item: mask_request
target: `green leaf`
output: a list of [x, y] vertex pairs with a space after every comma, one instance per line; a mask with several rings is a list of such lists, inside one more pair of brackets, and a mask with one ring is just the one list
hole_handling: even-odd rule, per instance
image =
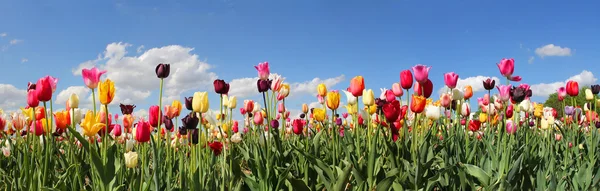
[[342, 162], [347, 165], [344, 169], [342, 173], [342, 174], [339, 175], [335, 184], [335, 186], [334, 190], [336, 190], [343, 191], [347, 183], [352, 169], [352, 165], [345, 161]]
[[489, 185], [490, 175], [489, 175], [484, 171], [480, 168], [476, 166], [468, 164], [464, 164], [465, 169], [468, 174], [478, 179], [481, 184], [485, 186]]
[[289, 178], [288, 180], [292, 186], [293, 188], [293, 190], [304, 191], [310, 191], [310, 189], [306, 184], [304, 181], [297, 179]]
[[376, 191], [386, 191], [390, 190], [391, 187], [393, 183], [396, 178], [395, 176], [389, 176], [391, 177], [387, 177], [378, 183], [376, 187]]

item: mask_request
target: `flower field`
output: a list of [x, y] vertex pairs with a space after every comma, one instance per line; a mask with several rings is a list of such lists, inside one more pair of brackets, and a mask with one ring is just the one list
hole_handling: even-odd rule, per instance
[[[345, 90], [330, 90], [323, 84], [317, 85], [317, 98], [321, 105], [313, 108], [303, 105], [299, 116], [291, 116], [286, 104], [286, 98], [295, 91], [278, 76], [272, 78], [269, 63], [259, 63], [255, 68], [258, 74], [257, 93], [263, 97], [258, 100], [239, 100], [234, 96], [228, 96], [229, 83], [219, 79], [214, 81], [214, 92], [195, 92], [193, 96], [163, 104], [162, 98], [164, 80], [169, 78], [171, 64], [158, 64], [156, 68], [156, 88], [161, 92], [156, 104], [150, 107], [148, 119], [135, 115], [133, 106], [114, 103], [115, 85], [110, 79], [101, 79], [106, 72], [96, 68], [82, 69], [83, 83], [92, 91], [93, 107], [83, 114], [78, 96], [73, 93], [61, 111], [53, 110], [52, 101], [59, 80], [48, 75], [28, 85], [26, 103], [19, 112], [3, 113], [0, 119], [1, 138], [0, 175], [0, 189], [5, 190], [262, 190], [411, 190], [598, 190], [600, 186], [599, 137], [597, 107], [600, 86], [582, 87], [575, 81], [569, 81], [557, 91], [560, 110], [530, 101], [532, 90], [514, 72], [516, 62], [512, 59], [502, 59], [496, 65], [504, 79], [497, 81], [488, 79], [481, 82], [487, 93], [482, 97], [474, 97], [471, 86], [457, 87], [458, 73], [448, 72], [443, 77], [445, 84], [434, 84], [449, 89], [439, 97], [431, 97], [434, 85], [430, 79], [443, 76], [428, 76], [431, 67], [420, 65], [401, 71], [397, 82], [390, 82], [390, 89], [383, 89], [379, 96], [366, 86], [362, 76], [353, 77]], [[573, 97], [585, 94], [585, 103], [578, 103]], [[110, 111], [109, 106], [118, 105], [122, 111]], [[219, 100], [220, 105], [210, 105], [208, 100]], [[471, 100], [478, 104], [471, 106]]]

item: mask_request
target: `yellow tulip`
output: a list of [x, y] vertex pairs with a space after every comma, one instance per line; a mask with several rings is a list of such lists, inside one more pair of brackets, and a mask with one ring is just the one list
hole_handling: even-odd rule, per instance
[[233, 97], [229, 97], [228, 104], [228, 108], [231, 109], [235, 109], [237, 105], [237, 100], [236, 96], [231, 96]]
[[315, 108], [313, 110], [313, 117], [316, 121], [323, 122], [325, 120], [326, 116], [326, 111], [325, 109]]
[[229, 131], [229, 124], [228, 123], [224, 123], [224, 125], [223, 123], [221, 127], [223, 132], [223, 133], [227, 134]]
[[68, 98], [68, 103], [70, 108], [78, 108], [79, 104], [79, 99], [77, 94], [73, 93], [70, 96], [69, 100]]
[[374, 97], [374, 93], [373, 93], [372, 89], [367, 89], [369, 90], [364, 89], [366, 90], [363, 90], [363, 101], [364, 105], [369, 106], [374, 105], [375, 101]]
[[482, 124], [483, 123], [487, 121], [487, 117], [488, 117], [486, 113], [481, 112], [479, 115], [479, 120]]
[[340, 100], [340, 93], [336, 91], [332, 91], [327, 93], [327, 104], [328, 108], [332, 110], [336, 110], [339, 106]]
[[371, 115], [377, 112], [377, 105], [371, 105], [370, 107], [369, 105], [367, 109], [366, 107], [367, 112]]
[[304, 113], [308, 113], [308, 106], [305, 102], [302, 106], [302, 112]]
[[354, 105], [347, 105], [343, 106], [347, 109], [347, 113], [351, 115], [353, 115], [357, 113], [357, 107]]
[[99, 95], [100, 101], [102, 104], [107, 105], [111, 103], [115, 95], [115, 91], [114, 82], [113, 83], [110, 79], [106, 79], [104, 82], [100, 82], [99, 86], [98, 87], [99, 91]]
[[585, 91], [585, 96], [586, 100], [587, 100], [589, 101], [594, 99], [594, 96], [592, 91], [590, 90], [592, 89], [587, 88]]
[[28, 121], [32, 121], [34, 116], [34, 112], [33, 107], [32, 109], [31, 107], [27, 109], [21, 108], [23, 115], [25, 115], [25, 118], [26, 116]]
[[132, 152], [130, 151], [124, 154], [125, 162], [127, 168], [135, 168], [137, 166], [138, 162], [138, 154], [136, 152]]
[[83, 132], [86, 136], [90, 137], [94, 137], [101, 129], [105, 127], [105, 125], [104, 123], [100, 123], [100, 119], [96, 117], [94, 117], [94, 115], [92, 111], [87, 111], [87, 112], [84, 119], [83, 120], [80, 125], [83, 130]]
[[542, 116], [543, 112], [543, 106], [544, 108], [543, 104], [535, 104], [534, 109], [534, 115], [536, 118], [540, 118]]
[[317, 88], [318, 94], [319, 96], [324, 97], [325, 97], [327, 93], [327, 89], [325, 84], [324, 83], [320, 83], [322, 84], [319, 84]]
[[178, 100], [174, 100], [171, 105], [171, 106], [175, 111], [175, 116], [180, 116], [181, 111], [182, 107], [182, 103]]
[[546, 130], [550, 127], [549, 126], [547, 119], [546, 121], [546, 118], [541, 118], [541, 122], [540, 123], [541, 129]]
[[208, 93], [206, 92], [195, 92], [193, 96], [192, 107], [194, 112], [204, 113], [208, 111], [209, 107]]

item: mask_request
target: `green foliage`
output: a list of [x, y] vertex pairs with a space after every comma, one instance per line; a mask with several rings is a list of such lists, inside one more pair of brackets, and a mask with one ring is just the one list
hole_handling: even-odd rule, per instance
[[[562, 102], [558, 100], [558, 96], [556, 92], [549, 95], [549, 96], [545, 102], [544, 101], [544, 106], [553, 108], [557, 111], [557, 115], [559, 119], [563, 116], [564, 108], [563, 104], [566, 106], [571, 106], [576, 105], [580, 107], [583, 107], [584, 103], [586, 103], [585, 95], [584, 91], [588, 88], [582, 88], [579, 92], [578, 96], [574, 97], [567, 96]], [[574, 103], [573, 100], [577, 104], [572, 104]]]

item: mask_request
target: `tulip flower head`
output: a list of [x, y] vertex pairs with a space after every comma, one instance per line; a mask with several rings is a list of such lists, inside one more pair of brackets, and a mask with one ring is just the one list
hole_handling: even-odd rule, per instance
[[422, 84], [425, 84], [429, 79], [428, 77], [429, 71], [431, 68], [431, 66], [428, 67], [424, 65], [419, 64], [412, 67], [412, 68], [414, 75], [416, 81]]
[[499, 99], [505, 102], [509, 100], [510, 98], [510, 94], [511, 86], [509, 85], [499, 85], [501, 86], [497, 86], [498, 90], [500, 94]]
[[473, 95], [473, 93], [472, 86], [468, 85], [467, 84], [464, 88], [464, 99], [466, 100], [470, 99]]
[[428, 79], [426, 79], [425, 82], [417, 82], [414, 87], [414, 92], [418, 95], [424, 96], [425, 98], [429, 98], [431, 95], [433, 91], [433, 86], [432, 82]]
[[29, 107], [33, 108], [38, 106], [39, 105], [39, 101], [37, 97], [37, 91], [34, 89], [27, 91], [27, 102]]
[[[351, 105], [356, 105], [358, 100], [356, 96], [354, 96], [351, 92], [344, 90], [343, 91], [345, 94], [347, 99], [347, 103]], [[304, 113], [306, 113], [305, 111]]]
[[94, 137], [98, 132], [106, 126], [106, 124], [100, 122], [99, 118], [94, 116], [93, 112], [88, 110], [84, 118], [80, 125], [83, 130], [83, 132], [86, 136], [90, 137]]
[[137, 123], [136, 127], [135, 138], [139, 143], [144, 143], [150, 141], [152, 129], [151, 125], [143, 119], [142, 119]]
[[455, 88], [457, 84], [459, 77], [459, 75], [453, 72], [449, 72], [444, 74], [444, 81], [447, 87], [451, 89]]
[[596, 95], [600, 93], [600, 85], [596, 84], [597, 85], [591, 85], [591, 90], [593, 95]]
[[579, 93], [579, 87], [578, 82], [571, 80], [567, 82], [566, 87], [566, 93], [570, 96], [574, 97], [578, 95]]
[[594, 95], [591, 89], [585, 89], [585, 96], [586, 100], [590, 101], [593, 100], [594, 100], [595, 93]]
[[413, 76], [410, 70], [404, 70], [400, 72], [400, 84], [402, 88], [403, 89], [407, 90], [411, 88], [412, 88], [413, 82]]
[[67, 102], [67, 105], [69, 105], [69, 108], [78, 108], [79, 106], [79, 98], [77, 94], [73, 93], [72, 93], [69, 98]]
[[413, 113], [419, 113], [423, 112], [426, 105], [426, 98], [422, 96], [414, 95], [412, 97], [410, 108]]
[[[403, 95], [403, 90], [402, 86], [398, 83], [394, 83], [392, 86], [392, 90], [393, 94], [397, 97], [402, 97]], [[411, 87], [412, 85], [412, 78], [411, 80]]]
[[56, 125], [56, 127], [63, 130], [67, 128], [67, 126], [70, 126], [71, 124], [69, 113], [69, 111], [65, 110], [63, 111], [59, 111], [54, 113], [54, 117]]
[[168, 77], [170, 73], [170, 64], [165, 64], [161, 63], [160, 65], [159, 63], [155, 69], [155, 72], [158, 78], [163, 79]]
[[209, 148], [213, 151], [214, 156], [217, 156], [221, 154], [223, 148], [223, 144], [221, 142], [215, 141], [213, 142], [209, 142], [208, 144]]
[[192, 104], [192, 108], [194, 112], [201, 113], [205, 113], [208, 111], [209, 107], [208, 93], [206, 92], [195, 92], [193, 97]]
[[439, 106], [429, 105], [425, 107], [425, 114], [428, 119], [435, 120], [439, 119], [441, 115], [441, 110]]
[[559, 101], [563, 101], [566, 96], [567, 96], [567, 92], [565, 87], [561, 87], [557, 89], [557, 96]]
[[483, 80], [483, 85], [484, 89], [489, 91], [490, 90], [494, 89], [495, 85], [495, 80], [491, 79], [492, 78], [487, 78], [484, 82]]
[[340, 102], [340, 93], [337, 91], [332, 91], [327, 93], [327, 107], [332, 110], [334, 110], [338, 109]]
[[37, 98], [39, 101], [46, 102], [51, 100], [52, 98], [53, 89], [52, 88], [53, 78], [49, 76], [48, 76], [41, 78], [37, 81], [36, 86], [36, 92]]
[[299, 119], [294, 119], [292, 123], [292, 126], [294, 134], [299, 135], [303, 133], [303, 128], [304, 124], [303, 120]]
[[114, 98], [115, 94], [115, 90], [114, 83], [110, 79], [106, 79], [104, 82], [100, 82], [99, 87], [99, 98], [101, 103], [105, 105], [107, 105], [111, 103]]
[[509, 134], [513, 134], [517, 131], [517, 127], [512, 120], [507, 120], [506, 123], [506, 132]]
[[133, 168], [137, 167], [138, 161], [138, 154], [136, 152], [132, 152], [130, 151], [124, 154], [125, 164], [127, 168]]
[[521, 80], [521, 77], [519, 76], [512, 76], [514, 71], [514, 59], [509, 59], [503, 58], [497, 65], [499, 69], [501, 74], [507, 78], [508, 80], [517, 82]]
[[123, 115], [131, 115], [133, 111], [136, 106], [134, 105], [128, 105], [120, 104], [120, 108]]
[[105, 70], [101, 71], [95, 67], [94, 67], [90, 69], [82, 69], [82, 74], [84, 81], [85, 84], [88, 88], [93, 89], [97, 88], [98, 84], [100, 81], [100, 77], [108, 71]]
[[363, 98], [363, 104], [367, 106], [371, 106], [371, 105], [375, 104], [375, 100], [373, 91], [370, 89], [365, 89], [362, 94]]
[[326, 116], [326, 110], [324, 109], [318, 108], [314, 108], [312, 112], [313, 116], [313, 117], [316, 121], [323, 122], [325, 120]]
[[216, 79], [213, 83], [214, 89], [217, 94], [228, 94], [230, 87], [230, 85], [223, 80], [221, 79]]
[[[385, 93], [385, 100], [388, 102], [390, 102], [396, 99], [396, 96], [394, 92], [392, 91], [394, 90], [386, 90]], [[401, 91], [403, 90], [401, 89], [400, 89]]]
[[257, 82], [257, 88], [260, 93], [262, 93], [268, 91], [270, 88], [272, 81], [268, 79], [264, 80], [263, 79], [259, 79]]
[[358, 97], [363, 95], [363, 91], [365, 88], [364, 82], [364, 78], [361, 76], [357, 76], [353, 78], [352, 78], [350, 83], [350, 87], [346, 90], [349, 91], [354, 97]]
[[262, 62], [264, 63], [260, 63], [256, 66], [254, 67], [256, 68], [258, 72], [258, 76], [260, 80], [268, 80], [270, 73], [269, 63], [267, 62]]
[[320, 97], [325, 97], [327, 94], [327, 89], [325, 84], [323, 83], [322, 83], [318, 85], [317, 88], [317, 95], [322, 96]]
[[402, 109], [398, 100], [393, 100], [393, 101], [386, 103], [383, 105], [382, 110], [387, 121], [389, 123], [395, 122], [400, 116], [402, 112]]

